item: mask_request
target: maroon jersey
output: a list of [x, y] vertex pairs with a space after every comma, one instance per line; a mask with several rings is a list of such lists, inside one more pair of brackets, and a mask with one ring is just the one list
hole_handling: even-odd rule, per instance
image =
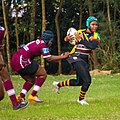
[[0, 48], [1, 48], [3, 44], [3, 40], [5, 31], [4, 27], [0, 26]]
[[44, 59], [45, 58], [52, 56], [51, 55], [49, 51], [49, 48], [48, 48], [43, 40], [39, 38], [40, 39], [38, 39], [34, 41], [30, 42], [27, 44], [22, 48], [16, 52], [13, 56], [11, 60], [11, 66], [13, 70], [17, 72], [18, 71], [24, 68], [30, 64], [31, 64], [32, 60], [36, 57], [41, 55], [42, 54]]

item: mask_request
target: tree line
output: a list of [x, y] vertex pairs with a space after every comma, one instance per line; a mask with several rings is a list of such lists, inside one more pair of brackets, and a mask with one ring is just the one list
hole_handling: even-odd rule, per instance
[[[15, 51], [19, 50], [19, 46], [35, 39], [42, 34], [43, 30], [50, 30], [54, 32], [55, 36], [55, 41], [53, 45], [50, 49], [52, 54], [59, 54], [59, 55], [63, 52], [71, 50], [73, 46], [63, 40], [66, 35], [68, 28], [73, 27], [77, 29], [87, 28], [85, 24], [88, 16], [92, 15], [98, 18], [99, 24], [99, 29], [98, 31], [101, 35], [101, 42], [97, 49], [93, 51], [92, 55], [94, 59], [94, 63], [90, 63], [90, 69], [112, 70], [114, 72], [120, 72], [120, 33], [119, 35], [120, 29], [120, 1], [118, 0], [40, 0], [11, 0], [13, 1], [7, 0], [2, 0], [0, 10], [1, 14], [0, 19], [0, 25], [4, 26], [6, 30], [6, 35], [4, 41], [4, 47], [3, 51], [5, 56], [6, 63], [8, 66], [8, 68], [11, 72], [10, 64], [10, 60]], [[71, 71], [71, 66], [64, 60], [57, 63], [48, 63], [41, 56], [35, 60], [40, 61], [40, 64], [47, 69], [48, 74], [69, 74]]]

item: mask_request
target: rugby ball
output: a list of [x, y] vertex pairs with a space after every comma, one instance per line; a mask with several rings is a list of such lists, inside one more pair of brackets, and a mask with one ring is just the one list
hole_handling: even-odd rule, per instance
[[71, 27], [71, 28], [68, 29], [67, 34], [68, 36], [69, 34], [72, 38], [72, 41], [69, 41], [70, 44], [75, 45], [77, 40], [76, 39], [74, 34], [78, 31], [76, 29]]

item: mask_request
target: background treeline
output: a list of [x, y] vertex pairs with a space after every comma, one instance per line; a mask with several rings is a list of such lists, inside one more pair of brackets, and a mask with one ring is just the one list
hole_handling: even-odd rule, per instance
[[[4, 42], [4, 47], [3, 51], [5, 56], [5, 61], [8, 66], [8, 68], [11, 72], [10, 64], [10, 60], [14, 52], [18, 50], [20, 45], [26, 43], [35, 39], [42, 34], [43, 30], [52, 30], [55, 35], [55, 41], [53, 45], [50, 49], [51, 49], [51, 54], [57, 55], [62, 53], [66, 51], [70, 51], [73, 46], [63, 40], [66, 35], [67, 28], [74, 27], [77, 29], [86, 28], [85, 24], [86, 20], [89, 15], [93, 15], [98, 18], [99, 24], [99, 30], [98, 30], [101, 35], [101, 43], [97, 49], [93, 53], [94, 63], [90, 62], [91, 70], [97, 68], [103, 70], [111, 70], [114, 72], [120, 72], [120, 16], [120, 0], [11, 0], [1, 0], [0, 13], [0, 24], [6, 28], [6, 34]], [[58, 63], [49, 63], [40, 58], [35, 59], [40, 62], [46, 69], [49, 74], [70, 74], [71, 70], [71, 66], [64, 60]]]

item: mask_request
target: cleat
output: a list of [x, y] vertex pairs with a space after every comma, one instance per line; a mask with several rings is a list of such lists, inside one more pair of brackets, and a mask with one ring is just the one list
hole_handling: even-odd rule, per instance
[[16, 98], [18, 103], [22, 103], [23, 102], [24, 104], [25, 100], [26, 99], [22, 98], [20, 97], [22, 96], [17, 96]]
[[17, 106], [13, 106], [13, 110], [20, 111], [18, 110], [25, 109], [29, 104], [29, 102], [25, 102], [23, 103], [18, 103], [18, 105]]
[[58, 86], [59, 82], [54, 81], [53, 84], [56, 88], [56, 93], [60, 94], [60, 87]]
[[90, 105], [83, 99], [81, 100], [80, 101], [78, 97], [77, 102], [80, 103], [82, 105]]
[[29, 95], [28, 100], [31, 102], [40, 102], [40, 103], [44, 101], [36, 96]]

